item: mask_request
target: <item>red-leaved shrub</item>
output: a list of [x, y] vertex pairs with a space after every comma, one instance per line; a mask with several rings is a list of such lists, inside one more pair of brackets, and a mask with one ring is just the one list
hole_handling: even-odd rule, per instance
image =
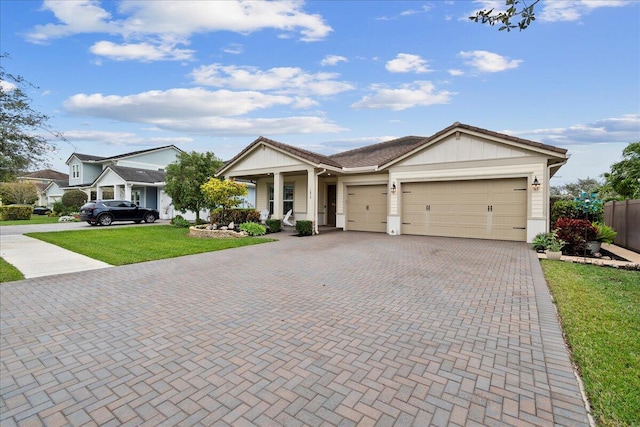
[[557, 230], [557, 237], [566, 242], [566, 243], [562, 250], [563, 253], [569, 255], [575, 254], [579, 255], [584, 252], [587, 242], [595, 240], [597, 233], [597, 229], [592, 225], [590, 221], [583, 219], [574, 219], [561, 217], [556, 222], [554, 229]]

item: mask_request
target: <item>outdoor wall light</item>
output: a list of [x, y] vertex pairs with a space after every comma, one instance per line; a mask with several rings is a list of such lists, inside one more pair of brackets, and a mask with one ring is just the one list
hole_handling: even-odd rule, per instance
[[533, 181], [532, 186], [534, 191], [538, 191], [540, 187], [540, 184], [536, 176]]
[[397, 190], [396, 184], [394, 183], [393, 183], [390, 189], [392, 194], [395, 194]]

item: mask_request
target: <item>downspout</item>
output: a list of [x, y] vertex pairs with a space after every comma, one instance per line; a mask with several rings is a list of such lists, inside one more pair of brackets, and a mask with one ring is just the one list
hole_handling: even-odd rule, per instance
[[319, 192], [318, 185], [318, 177], [327, 171], [325, 167], [323, 170], [315, 174], [314, 183], [315, 190], [314, 213], [313, 215], [314, 219], [314, 231], [316, 235], [319, 234], [318, 215], [317, 209], [318, 205], [318, 196]]

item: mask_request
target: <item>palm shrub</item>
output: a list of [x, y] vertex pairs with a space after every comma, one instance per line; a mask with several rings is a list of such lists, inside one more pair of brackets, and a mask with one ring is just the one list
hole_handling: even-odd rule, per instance
[[599, 222], [595, 222], [591, 224], [596, 228], [597, 232], [595, 240], [602, 243], [606, 243], [611, 244], [615, 239], [618, 233], [612, 228], [603, 223]]
[[251, 236], [258, 236], [266, 234], [266, 230], [265, 226], [262, 225], [254, 222], [246, 222], [240, 225], [240, 230], [245, 232]]
[[553, 233], [549, 232], [544, 232], [536, 235], [532, 241], [531, 246], [532, 249], [538, 252], [544, 252], [551, 243], [553, 238]]

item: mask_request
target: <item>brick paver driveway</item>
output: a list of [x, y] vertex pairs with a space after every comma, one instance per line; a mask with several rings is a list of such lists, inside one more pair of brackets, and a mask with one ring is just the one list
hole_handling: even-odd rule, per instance
[[380, 425], [458, 426], [489, 425], [588, 425], [588, 420], [537, 258], [523, 243], [336, 232], [305, 239], [282, 234], [280, 242], [168, 260], [22, 281], [1, 285], [1, 425], [257, 425], [261, 426]]

